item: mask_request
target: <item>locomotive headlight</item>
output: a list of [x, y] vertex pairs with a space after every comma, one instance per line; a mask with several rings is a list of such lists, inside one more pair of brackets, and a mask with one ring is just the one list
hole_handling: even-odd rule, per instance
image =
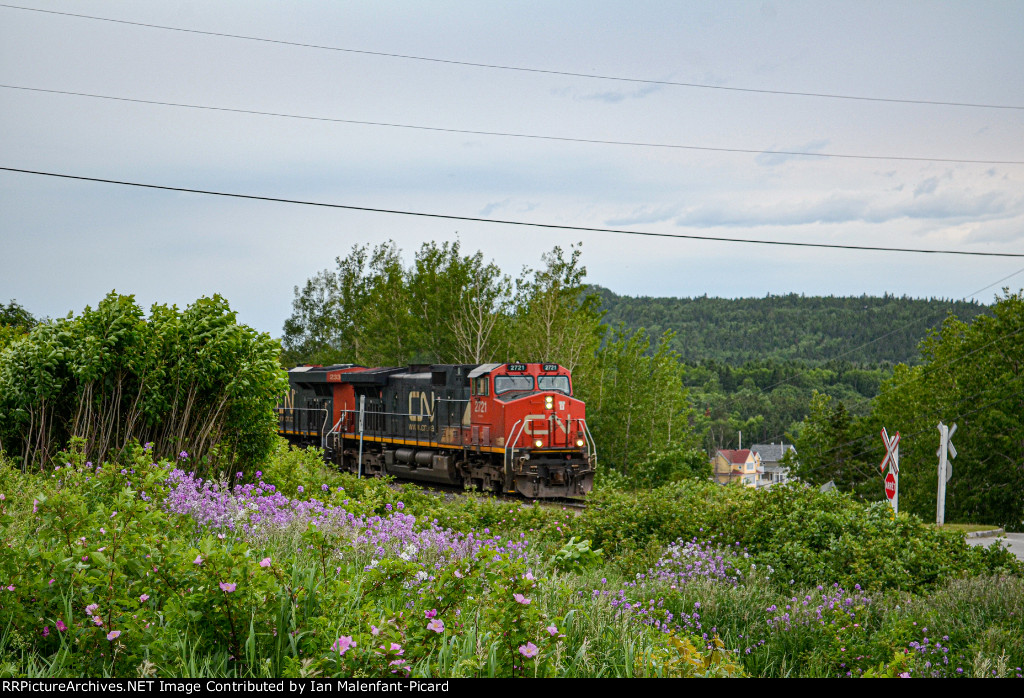
[[535, 447], [538, 448], [542, 447], [543, 443], [542, 440], [538, 439], [533, 443], [535, 443]]
[[553, 407], [553, 397], [549, 395], [545, 397], [545, 405], [546, 409], [552, 409]]
[[583, 447], [584, 445], [584, 440], [582, 439], [577, 439], [576, 442], [576, 446], [579, 447]]

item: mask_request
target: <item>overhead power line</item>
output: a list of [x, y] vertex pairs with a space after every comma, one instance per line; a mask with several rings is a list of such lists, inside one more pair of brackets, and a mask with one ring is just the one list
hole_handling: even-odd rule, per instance
[[464, 129], [316, 116], [154, 100], [14, 85], [0, 84], [0, 88], [78, 97], [161, 106], [322, 122], [394, 128], [435, 132], [591, 144], [748, 154], [799, 156], [871, 160], [883, 160], [994, 165], [1024, 165], [1024, 160], [989, 160], [854, 154], [800, 151], [750, 149], [647, 142], [596, 139], [538, 134]]
[[999, 104], [900, 98], [889, 98], [869, 96], [738, 87], [678, 81], [650, 79], [508, 65], [466, 61], [388, 52], [356, 49], [221, 32], [210, 31], [118, 19], [5, 4], [0, 4], [4, 8], [77, 18], [168, 31], [321, 50], [477, 68], [630, 83], [747, 93], [874, 102], [1012, 110], [1024, 110], [1024, 106]]
[[600, 232], [612, 234], [750, 244], [848, 250], [995, 257], [1024, 257], [1024, 253], [992, 252], [885, 247], [748, 239], [631, 230], [534, 222], [390, 209], [246, 194], [117, 180], [0, 166], [0, 171], [5, 171], [66, 179], [213, 196], [347, 210], [448, 220], [583, 232]]

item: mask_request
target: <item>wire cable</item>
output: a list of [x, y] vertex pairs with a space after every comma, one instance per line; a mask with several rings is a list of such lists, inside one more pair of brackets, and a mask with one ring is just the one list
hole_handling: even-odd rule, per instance
[[322, 45], [223, 32], [218, 32], [133, 21], [5, 4], [0, 4], [3, 8], [70, 17], [152, 29], [313, 49], [476, 68], [630, 83], [773, 95], [889, 103], [1013, 110], [1024, 110], [1024, 106], [1018, 105], [915, 99], [874, 97], [870, 96], [736, 87], [711, 84], [617, 76], [477, 62]]
[[286, 113], [134, 98], [5, 84], [0, 84], [0, 88], [149, 105], [181, 108], [322, 122], [382, 127], [457, 134], [591, 144], [745, 154], [798, 156], [848, 159], [998, 165], [1024, 165], [1024, 160], [992, 160], [858, 154], [737, 148], [704, 146], [636, 141], [610, 140], [511, 132], [451, 128], [399, 123], [324, 117]]
[[1024, 257], [1024, 253], [993, 252], [864, 246], [817, 243], [747, 239], [631, 230], [522, 221], [390, 209], [246, 194], [161, 185], [0, 166], [0, 171], [4, 171], [65, 179], [212, 196], [279, 203], [437, 219], [583, 232], [600, 232], [613, 234], [720, 242], [865, 251], [888, 252], [1017, 258]]

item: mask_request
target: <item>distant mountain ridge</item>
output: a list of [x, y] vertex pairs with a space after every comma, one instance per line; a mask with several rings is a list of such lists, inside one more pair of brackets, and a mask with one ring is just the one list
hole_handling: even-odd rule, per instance
[[989, 307], [978, 302], [886, 296], [828, 297], [791, 294], [761, 298], [661, 298], [620, 296], [603, 287], [593, 285], [592, 289], [601, 299], [605, 323], [614, 329], [621, 323], [631, 330], [644, 327], [654, 340], [666, 330], [676, 331], [672, 346], [687, 363], [714, 361], [736, 365], [764, 359], [821, 363], [836, 359], [860, 364], [915, 363], [919, 360], [918, 344], [931, 328], [939, 326], [950, 312], [965, 322], [985, 312]]

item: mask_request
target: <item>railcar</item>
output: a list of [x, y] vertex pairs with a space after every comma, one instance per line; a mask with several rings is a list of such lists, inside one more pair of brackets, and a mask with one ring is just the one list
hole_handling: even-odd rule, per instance
[[341, 469], [363, 475], [391, 475], [399, 478], [470, 487], [484, 491], [518, 493], [527, 498], [581, 498], [592, 489], [596, 452], [586, 420], [585, 403], [573, 396], [571, 372], [554, 363], [497, 363], [369, 368], [355, 365], [301, 366], [289, 370], [290, 392], [278, 407], [279, 433], [295, 444], [323, 447], [326, 459]]

